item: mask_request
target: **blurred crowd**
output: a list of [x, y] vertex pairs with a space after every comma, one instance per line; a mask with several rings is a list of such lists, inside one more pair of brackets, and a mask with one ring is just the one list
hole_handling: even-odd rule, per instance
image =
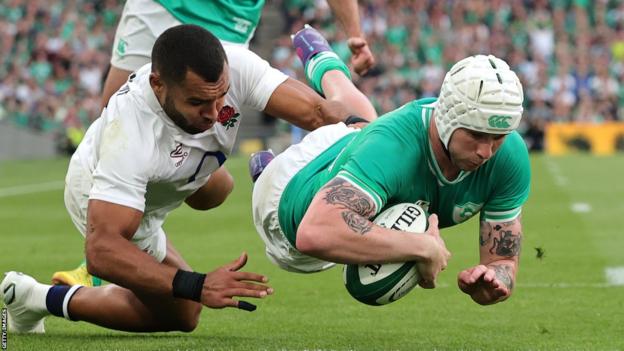
[[[455, 62], [471, 54], [491, 53], [507, 60], [522, 80], [526, 95], [525, 134], [539, 137], [545, 123], [571, 121], [598, 122], [624, 119], [620, 106], [624, 106], [624, 30], [624, 2], [611, 0], [491, 0], [442, 1], [382, 0], [359, 0], [362, 29], [377, 59], [377, 67], [362, 78], [353, 73], [354, 82], [369, 97], [380, 114], [391, 110], [412, 99], [437, 95], [446, 70]], [[2, 0], [0, 6], [0, 117], [31, 128], [44, 131], [83, 129], [99, 115], [99, 91], [108, 66], [115, 29], [123, 6], [124, 0]], [[275, 0], [284, 15], [286, 26], [272, 53], [272, 64], [290, 75], [303, 79], [302, 68], [292, 49], [289, 36], [308, 23], [320, 29], [343, 59], [348, 60], [350, 55], [344, 32], [337, 27], [325, 0]]]
[[[362, 78], [354, 74], [354, 82], [372, 101], [379, 113], [387, 112], [415, 98], [436, 96], [446, 71], [457, 61], [472, 54], [491, 53], [506, 60], [519, 75], [525, 90], [525, 122], [521, 128], [529, 143], [540, 143], [545, 122], [599, 122], [623, 119], [624, 81], [624, 2], [604, 0], [511, 0], [421, 1], [399, 0], [360, 0], [360, 16], [363, 33], [367, 39], [378, 62], [377, 68]], [[288, 24], [273, 53], [272, 64], [290, 74], [304, 79], [302, 68], [291, 47], [288, 34], [296, 32], [308, 23], [320, 29], [333, 46], [334, 50], [346, 61], [350, 55], [345, 35], [332, 18], [331, 12], [324, 0], [283, 0], [280, 5]], [[542, 145], [529, 145], [538, 150]]]
[[123, 0], [1, 0], [0, 5], [0, 119], [9, 119], [14, 123], [42, 131], [68, 132], [78, 134], [100, 114], [100, 93], [103, 76], [107, 70], [116, 26], [123, 6]]

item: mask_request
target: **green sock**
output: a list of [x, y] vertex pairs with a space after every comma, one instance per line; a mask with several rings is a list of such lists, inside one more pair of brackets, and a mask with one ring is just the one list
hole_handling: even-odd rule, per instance
[[333, 52], [329, 51], [325, 51], [317, 54], [309, 60], [305, 68], [306, 78], [314, 90], [323, 95], [321, 81], [323, 76], [327, 71], [334, 70], [339, 70], [343, 72], [347, 78], [351, 79], [351, 75], [349, 70], [345, 63]]

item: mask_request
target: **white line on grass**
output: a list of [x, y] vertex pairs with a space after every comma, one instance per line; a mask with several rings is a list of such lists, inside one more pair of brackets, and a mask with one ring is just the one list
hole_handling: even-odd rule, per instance
[[568, 179], [562, 173], [560, 168], [555, 162], [551, 160], [546, 163], [547, 168], [553, 177], [556, 184], [560, 187], [566, 187], [568, 184]]
[[58, 190], [64, 187], [64, 181], [51, 181], [53, 182], [48, 182], [32, 184], [15, 186], [12, 187], [0, 188], [0, 198], [28, 194], [49, 191]]
[[[569, 183], [568, 178], [562, 174], [561, 168], [552, 160], [546, 163], [546, 167], [553, 178], [557, 186], [562, 187], [567, 187]], [[570, 205], [571, 207], [571, 211], [577, 213], [586, 213], [591, 212], [592, 208], [588, 203], [582, 202], [575, 202]]]
[[624, 266], [621, 266], [617, 267], [606, 267], [605, 270], [606, 281], [615, 286], [624, 286]]
[[576, 213], [588, 213], [592, 211], [591, 205], [587, 203], [583, 202], [575, 202], [571, 204], [571, 210]]

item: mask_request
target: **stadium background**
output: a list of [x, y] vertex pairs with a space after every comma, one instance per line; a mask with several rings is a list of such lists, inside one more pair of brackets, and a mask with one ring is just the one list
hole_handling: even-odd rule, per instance
[[[258, 302], [258, 312], [248, 314], [235, 310], [204, 310], [199, 328], [191, 334], [176, 333], [148, 335], [115, 332], [89, 325], [48, 318], [46, 336], [8, 335], [8, 350], [101, 350], [214, 349], [233, 350], [284, 349], [381, 350], [447, 349], [624, 350], [624, 264], [621, 214], [624, 210], [618, 185], [624, 172], [624, 154], [596, 157], [592, 153], [578, 152], [555, 157], [550, 154], [589, 149], [594, 153], [610, 153], [621, 144], [620, 130], [624, 49], [624, 4], [619, 1], [362, 1], [362, 25], [379, 63], [370, 76], [354, 79], [382, 114], [415, 97], [436, 95], [445, 69], [459, 58], [469, 54], [491, 52], [506, 59], [519, 74], [525, 87], [527, 108], [522, 132], [532, 149], [539, 150], [544, 129], [559, 131], [553, 136], [559, 149], [532, 154], [533, 183], [531, 196], [523, 211], [525, 236], [516, 291], [510, 301], [486, 308], [476, 305], [456, 289], [455, 274], [477, 261], [477, 221], [442, 231], [453, 257], [434, 291], [415, 290], [399, 302], [382, 308], [365, 307], [345, 293], [340, 268], [307, 277], [281, 271], [267, 261], [250, 218], [249, 202], [251, 187], [246, 171], [246, 154], [228, 160], [228, 166], [237, 182], [234, 192], [222, 207], [205, 213], [183, 207], [171, 214], [165, 227], [175, 245], [197, 271], [208, 271], [247, 250], [251, 258], [247, 270], [268, 273], [277, 295]], [[100, 86], [108, 63], [113, 35], [124, 1], [42, 0], [1, 0], [0, 9], [0, 161], [0, 182], [0, 271], [19, 269], [45, 282], [56, 269], [72, 267], [82, 259], [83, 243], [63, 208], [62, 191], [68, 157], [54, 157], [72, 149], [90, 122], [98, 116]], [[337, 30], [324, 1], [270, 1], [252, 48], [284, 71], [301, 78], [301, 68], [290, 47], [288, 34], [307, 22], [321, 28], [343, 58], [349, 55], [341, 32]], [[249, 115], [238, 134], [249, 142], [260, 136], [260, 144], [275, 138], [289, 139], [290, 128], [265, 116]]]
[[[521, 130], [532, 150], [542, 150], [545, 125], [549, 123], [565, 124], [570, 122], [591, 124], [620, 121], [624, 97], [624, 24], [624, 2], [611, 0], [591, 1], [582, 0], [532, 1], [391, 1], [370, 0], [360, 1], [362, 29], [378, 61], [377, 67], [365, 77], [354, 76], [355, 83], [369, 97], [381, 115], [415, 98], [436, 96], [445, 72], [456, 61], [471, 54], [492, 53], [507, 60], [520, 77], [524, 85], [526, 112]], [[99, 116], [99, 92], [107, 69], [115, 28], [125, 1], [115, 0], [63, 0], [47, 1], [8, 0], [0, 3], [0, 123], [34, 131], [55, 138], [59, 150], [73, 149], [90, 123]], [[321, 29], [341, 57], [348, 61], [349, 53], [344, 32], [336, 28], [327, 4], [322, 0], [297, 0], [293, 1], [269, 1], [252, 47], [277, 68], [294, 77], [303, 78], [301, 66], [291, 47], [289, 35], [309, 23]], [[281, 131], [290, 132], [289, 128], [278, 124], [270, 117], [261, 118], [249, 113], [248, 122], [241, 127], [241, 139], [260, 137], [263, 141]], [[574, 130], [564, 142], [573, 148], [590, 149], [594, 138]], [[624, 132], [618, 129], [613, 138], [614, 147], [624, 147], [621, 136]]]

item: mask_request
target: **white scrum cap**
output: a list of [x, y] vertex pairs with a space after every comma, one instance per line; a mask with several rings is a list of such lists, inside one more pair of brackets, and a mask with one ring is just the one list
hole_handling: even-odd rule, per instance
[[506, 62], [492, 55], [476, 55], [464, 59], [455, 64], [445, 76], [435, 110], [435, 122], [442, 142], [447, 148], [452, 133], [458, 128], [464, 128], [476, 131], [493, 134], [508, 134], [517, 128], [520, 122], [523, 110], [523, 90], [517, 75], [511, 70]]

